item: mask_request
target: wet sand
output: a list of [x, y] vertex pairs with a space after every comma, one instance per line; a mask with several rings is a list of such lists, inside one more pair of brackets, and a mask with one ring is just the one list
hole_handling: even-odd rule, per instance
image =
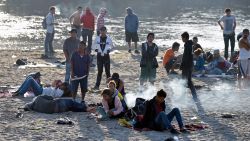
[[[0, 140], [123, 140], [148, 140], [161, 141], [169, 137], [175, 136], [166, 131], [165, 132], [147, 131], [141, 132], [119, 126], [116, 120], [96, 122], [89, 113], [77, 113], [69, 112], [57, 114], [46, 114], [34, 112], [24, 112], [17, 109], [32, 99], [30, 98], [15, 97], [11, 98], [0, 98]], [[185, 90], [185, 95], [192, 100], [190, 102], [193, 106], [180, 107], [186, 124], [192, 123], [203, 122], [209, 127], [203, 130], [191, 132], [191, 134], [182, 134], [178, 136], [179, 140], [217, 140], [229, 141], [240, 140], [250, 140], [250, 112], [248, 109], [242, 110], [233, 107], [228, 111], [218, 107], [217, 109], [203, 107], [204, 102], [202, 98], [196, 104], [193, 100], [189, 90]], [[42, 75], [42, 81], [45, 83], [50, 82], [54, 79], [64, 79], [65, 72], [63, 68], [32, 68], [20, 69], [13, 63], [19, 58], [28, 58], [28, 61], [36, 63], [52, 63], [58, 60], [62, 61], [64, 59], [62, 51], [58, 50], [54, 59], [44, 60], [40, 58], [42, 51], [38, 50], [29, 51], [11, 50], [1, 50], [0, 54], [2, 58], [0, 61], [1, 65], [0, 70], [0, 84], [5, 85], [16, 86], [21, 84], [25, 77], [25, 75], [31, 72], [40, 71]], [[119, 50], [119, 52], [111, 55], [111, 72], [119, 72], [121, 77], [125, 82], [127, 93], [135, 93], [138, 87], [139, 68], [138, 70], [140, 55], [129, 54], [124, 50]], [[160, 89], [162, 80], [167, 84], [170, 79], [162, 68], [157, 69], [157, 75], [156, 87]], [[95, 103], [100, 102], [101, 98], [99, 94], [88, 93], [85, 100], [89, 103]], [[57, 118], [68, 117], [75, 123], [73, 126], [67, 125], [56, 125]], [[90, 72], [89, 81], [89, 87], [93, 87], [96, 79], [96, 69], [92, 68]], [[200, 85], [208, 87], [214, 83], [213, 80], [204, 80], [204, 84], [200, 81], [196, 80], [196, 85]], [[233, 118], [222, 118], [221, 113], [228, 112], [235, 115]], [[23, 113], [23, 118], [16, 118], [16, 114], [19, 110]], [[101, 89], [105, 87], [105, 75], [104, 74], [101, 85]], [[174, 100], [170, 97], [167, 101], [167, 103]], [[197, 92], [198, 94], [203, 92], [202, 89]], [[197, 118], [196, 120], [192, 120], [193, 116]], [[247, 101], [244, 105], [248, 106]], [[171, 95], [171, 91], [167, 92]], [[167, 106], [171, 107], [174, 105], [169, 105]]]

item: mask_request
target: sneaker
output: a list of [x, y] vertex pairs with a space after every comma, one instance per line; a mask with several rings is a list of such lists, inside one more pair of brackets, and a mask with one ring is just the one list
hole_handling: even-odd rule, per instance
[[20, 95], [19, 94], [17, 91], [15, 92], [10, 93], [12, 94], [12, 97]]
[[170, 131], [172, 134], [180, 134], [180, 132], [173, 128], [171, 128]]
[[100, 87], [96, 86], [92, 89], [95, 90], [99, 90], [99, 88]]
[[43, 59], [49, 59], [49, 56], [44, 54], [42, 54], [41, 57]]
[[128, 52], [131, 53], [131, 49], [129, 49]]
[[189, 131], [185, 129], [181, 129], [180, 132], [183, 133], [191, 133]]
[[136, 49], [134, 52], [137, 54], [141, 53]]

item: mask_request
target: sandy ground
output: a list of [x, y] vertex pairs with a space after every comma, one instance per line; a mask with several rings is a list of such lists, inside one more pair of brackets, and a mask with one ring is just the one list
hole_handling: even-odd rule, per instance
[[[123, 141], [130, 140], [148, 140], [161, 141], [169, 137], [175, 136], [166, 131], [164, 132], [149, 131], [141, 132], [119, 126], [116, 120], [97, 122], [93, 119], [92, 119], [89, 113], [77, 113], [69, 112], [57, 114], [47, 114], [32, 112], [24, 112], [20, 110], [23, 114], [23, 118], [16, 118], [16, 114], [19, 110], [17, 109], [31, 100], [31, 98], [12, 97], [8, 98], [0, 98], [0, 140], [119, 140]], [[185, 107], [181, 109], [185, 123], [203, 122], [210, 127], [204, 130], [191, 132], [190, 134], [182, 134], [178, 136], [179, 140], [205, 140], [221, 140], [225, 141], [244, 140], [250, 140], [250, 110], [239, 110], [235, 109], [229, 113], [236, 115], [232, 118], [222, 118], [221, 114], [226, 111], [220, 110], [208, 110], [201, 105], [204, 103], [191, 101], [194, 107]], [[57, 51], [55, 58], [46, 60], [39, 59], [42, 52], [38, 50], [34, 51], [1, 50], [0, 69], [0, 85], [7, 86], [5, 85], [15, 86], [20, 85], [24, 79], [26, 74], [33, 72], [40, 71], [42, 75], [42, 80], [44, 83], [48, 83], [55, 79], [64, 79], [65, 72], [63, 68], [28, 68], [22, 69], [13, 64], [19, 58], [27, 58], [29, 62], [40, 63], [52, 63], [58, 60], [62, 61], [64, 59], [62, 51]], [[119, 50], [118, 53], [111, 55], [111, 72], [119, 72], [126, 85], [126, 89], [128, 93], [136, 93], [138, 86], [139, 68], [138, 70], [140, 55], [130, 54], [123, 50]], [[163, 80], [169, 80], [164, 70], [159, 68], [158, 68], [156, 87], [159, 88]], [[100, 102], [101, 98], [100, 95], [89, 93], [85, 96], [88, 103], [95, 103]], [[75, 123], [73, 126], [67, 125], [56, 125], [57, 118], [68, 117]], [[89, 87], [93, 87], [96, 79], [96, 69], [92, 67], [89, 78]], [[210, 87], [206, 84], [212, 84], [214, 80], [207, 80], [203, 82], [197, 80], [195, 85], [200, 85], [204, 87]], [[102, 80], [101, 88], [105, 88], [105, 82]], [[189, 90], [185, 90], [188, 96], [191, 97]], [[193, 117], [197, 117], [197, 120], [192, 120]], [[200, 89], [197, 93], [202, 92]], [[104, 74], [102, 78], [106, 78]]]

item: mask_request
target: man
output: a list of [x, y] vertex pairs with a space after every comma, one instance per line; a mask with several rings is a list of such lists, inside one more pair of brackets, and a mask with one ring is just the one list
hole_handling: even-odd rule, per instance
[[193, 52], [199, 48], [203, 51], [203, 50], [201, 46], [198, 42], [198, 37], [195, 36], [195, 38], [194, 36], [192, 42], [193, 40]]
[[[156, 96], [152, 99], [146, 102], [146, 105], [144, 113], [142, 119], [138, 122], [135, 125], [136, 128], [142, 128], [146, 130], [148, 128], [154, 130], [158, 130], [160, 131], [165, 130], [169, 130], [171, 133], [176, 134], [184, 133], [188, 133], [188, 132], [184, 127], [182, 120], [182, 117], [178, 108], [173, 108], [167, 115], [165, 112], [166, 107], [164, 98], [165, 99], [167, 95], [167, 94], [164, 90], [160, 89], [162, 90], [158, 91]], [[180, 132], [174, 129], [171, 123], [174, 117], [176, 117], [180, 130]]]
[[106, 34], [107, 32], [107, 30], [105, 26], [103, 26], [100, 30], [100, 36], [96, 36], [98, 37], [96, 38], [93, 46], [93, 51], [94, 49], [97, 53], [97, 65], [98, 71], [96, 83], [94, 89], [99, 90], [99, 88], [102, 76], [103, 68], [104, 66], [106, 74], [106, 78], [109, 78], [111, 76], [110, 71], [110, 56], [109, 54], [112, 47], [112, 41], [110, 37]]
[[81, 33], [81, 22], [80, 18], [82, 13], [82, 8], [80, 5], [77, 9], [77, 11], [76, 11], [69, 17], [70, 23], [70, 24], [72, 28], [77, 30], [77, 38], [80, 39]]
[[128, 52], [131, 53], [131, 39], [133, 43], [134, 41], [135, 47], [135, 53], [137, 53], [138, 55], [139, 51], [137, 49], [137, 43], [139, 40], [137, 32], [139, 23], [138, 20], [138, 19], [137, 15], [134, 14], [132, 9], [129, 7], [125, 10], [127, 10], [127, 16], [125, 18], [125, 29], [126, 41], [128, 44], [129, 49]]
[[69, 82], [70, 76], [70, 69], [71, 67], [70, 62], [72, 55], [78, 48], [80, 41], [81, 40], [77, 39], [77, 30], [75, 29], [71, 29], [70, 33], [70, 37], [65, 40], [63, 46], [63, 50], [66, 60], [66, 67], [65, 82]]
[[55, 7], [50, 7], [49, 11], [50, 9], [50, 11], [46, 17], [46, 22], [47, 28], [45, 40], [45, 52], [44, 56], [41, 56], [46, 59], [52, 56], [54, 56], [52, 55], [56, 52], [54, 52], [52, 42], [53, 42], [55, 30], [54, 25], [57, 25], [57, 23], [55, 23], [55, 17], [54, 19], [55, 11]]
[[87, 38], [88, 40], [88, 45], [87, 47], [89, 54], [91, 53], [92, 39], [93, 34], [95, 26], [95, 18], [89, 7], [86, 7], [86, 11], [85, 12], [82, 16], [81, 19], [81, 23], [83, 23], [82, 30], [82, 37], [84, 42], [87, 42]]
[[108, 11], [104, 8], [101, 8], [99, 12], [99, 14], [97, 18], [97, 29], [96, 33], [97, 31], [97, 36], [101, 35], [100, 34], [100, 30], [104, 25], [105, 27], [105, 22], [104, 17], [106, 16], [107, 12]]
[[240, 75], [244, 78], [249, 78], [250, 76], [250, 44], [248, 39], [249, 35], [249, 31], [248, 29], [244, 29], [243, 31], [243, 35], [241, 39], [239, 41], [239, 46], [240, 50], [239, 55], [239, 65]]
[[192, 45], [193, 45], [192, 40], [189, 40], [189, 36], [188, 32], [184, 32], [181, 36], [182, 38], [182, 40], [185, 44], [184, 45], [184, 51], [181, 64], [180, 69], [181, 71], [182, 69], [182, 77], [188, 80], [187, 81], [188, 87], [192, 90], [190, 91], [194, 90], [194, 87], [191, 79], [192, 79], [193, 62]]
[[172, 48], [168, 49], [165, 53], [163, 59], [163, 65], [169, 75], [169, 73], [173, 74], [177, 74], [178, 73], [173, 70], [176, 68], [177, 64], [177, 57], [175, 56], [175, 52], [178, 52], [180, 45], [178, 42], [174, 42], [172, 46]]
[[[235, 16], [231, 15], [231, 9], [227, 8], [225, 10], [225, 15], [221, 17], [218, 21], [218, 23], [223, 31], [224, 42], [225, 46], [224, 56], [227, 61], [228, 57], [228, 53], [229, 41], [230, 39], [231, 47], [231, 56], [233, 56], [235, 44], [235, 35], [236, 21]], [[223, 25], [220, 23], [223, 22]]]
[[[71, 82], [72, 94], [74, 99], [75, 99], [77, 94], [77, 90], [80, 83], [82, 97], [82, 101], [84, 101], [85, 95], [88, 89], [88, 79], [89, 69], [90, 59], [89, 55], [87, 51], [86, 44], [84, 41], [81, 41], [79, 45], [79, 47], [77, 51], [72, 54], [71, 63], [71, 78], [72, 78]], [[79, 78], [81, 77], [85, 77], [77, 80], [73, 80], [73, 78]]]

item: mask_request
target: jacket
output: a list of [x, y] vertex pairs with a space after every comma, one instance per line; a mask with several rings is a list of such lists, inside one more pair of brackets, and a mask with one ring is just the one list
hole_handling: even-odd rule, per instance
[[112, 48], [113, 44], [111, 38], [108, 36], [107, 36], [105, 48], [106, 49], [102, 50], [100, 45], [101, 41], [99, 40], [101, 40], [100, 36], [97, 36], [93, 44], [92, 49], [93, 50], [97, 50], [97, 53], [101, 55], [102, 56], [107, 55]]
[[147, 51], [148, 47], [147, 42], [143, 43], [142, 44], [142, 50], [141, 48], [142, 55], [140, 63], [140, 67], [146, 67], [146, 63], [147, 65], [148, 61], [152, 61], [153, 68], [157, 68], [158, 67], [158, 63], [156, 57], [158, 54], [158, 47], [154, 42], [153, 44], [153, 48], [154, 48], [152, 52], [149, 52]]
[[139, 24], [137, 15], [135, 15], [132, 11], [129, 13], [128, 14], [125, 18], [125, 31], [128, 32], [137, 32]]
[[181, 70], [185, 70], [192, 69], [193, 67], [193, 57], [192, 48], [193, 42], [190, 40], [188, 40], [184, 45], [184, 51], [181, 64], [180, 68]]

